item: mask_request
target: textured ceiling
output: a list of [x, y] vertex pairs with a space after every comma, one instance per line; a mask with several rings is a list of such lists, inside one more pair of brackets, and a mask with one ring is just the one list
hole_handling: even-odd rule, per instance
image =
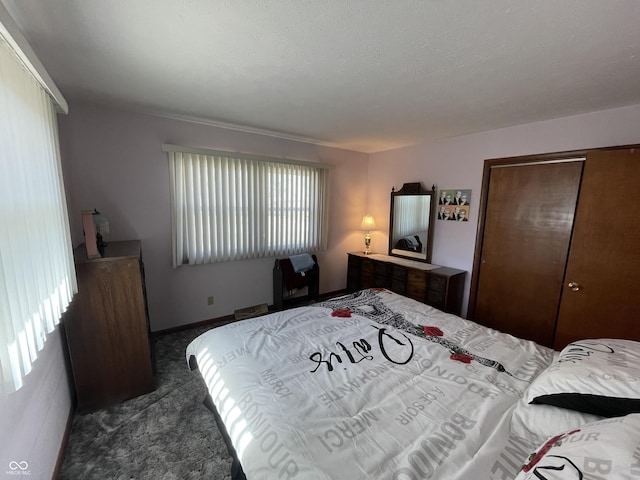
[[429, 140], [621, 106], [640, 103], [640, 0], [623, 0], [331, 0], [1, 0], [15, 20], [67, 99], [87, 100], [168, 115], [242, 126], [367, 152], [384, 150]]

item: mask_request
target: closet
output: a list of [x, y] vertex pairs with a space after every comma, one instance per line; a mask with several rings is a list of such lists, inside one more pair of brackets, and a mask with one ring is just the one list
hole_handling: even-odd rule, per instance
[[[640, 224], [634, 211], [637, 195], [640, 190], [640, 147], [621, 147], [567, 153], [489, 160], [485, 161], [478, 232], [469, 306], [469, 317], [479, 323], [558, 349], [579, 338], [640, 338], [640, 305], [633, 290], [640, 277]], [[610, 320], [616, 318], [615, 326]]]

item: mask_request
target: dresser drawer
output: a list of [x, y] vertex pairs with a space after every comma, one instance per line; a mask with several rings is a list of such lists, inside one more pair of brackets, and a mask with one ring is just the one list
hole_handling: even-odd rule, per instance
[[375, 279], [373, 272], [362, 272], [362, 274], [360, 280], [360, 289], [363, 289], [375, 287], [374, 279]]
[[374, 277], [374, 287], [379, 288], [387, 288], [390, 286], [388, 277], [383, 275], [375, 274]]
[[374, 286], [378, 288], [389, 288], [391, 285], [391, 279], [389, 276], [389, 264], [386, 262], [373, 262], [374, 281]]
[[348, 259], [347, 282], [347, 289], [351, 291], [355, 291], [360, 289], [361, 275], [361, 268], [362, 260], [360, 257], [353, 255], [349, 255]]
[[407, 276], [407, 282], [410, 283], [423, 284], [426, 289], [427, 281], [427, 273], [428, 272], [414, 269], [409, 269]]
[[374, 277], [374, 262], [367, 258], [363, 258], [361, 263], [360, 276], [361, 274], [360, 283], [360, 288], [362, 289], [371, 288], [375, 286]]
[[385, 276], [385, 277], [389, 275], [389, 264], [385, 262], [374, 262], [374, 270], [375, 274], [381, 276]]
[[397, 265], [391, 265], [391, 275], [392, 279], [397, 280], [402, 282], [406, 282], [407, 280], [407, 268], [403, 266]]
[[427, 288], [427, 282], [426, 273], [427, 272], [413, 269], [409, 269], [407, 276], [407, 284], [406, 295], [411, 298], [424, 302], [426, 298]]
[[407, 296], [406, 295], [407, 287], [407, 285], [406, 281], [393, 278], [392, 277], [390, 286], [390, 290], [396, 293]]
[[428, 280], [429, 289], [428, 290], [426, 303], [441, 310], [446, 310], [446, 305], [447, 277], [433, 274], [430, 274]]
[[406, 289], [406, 296], [423, 302], [425, 301], [427, 292], [426, 283], [408, 282]]
[[363, 258], [361, 261], [361, 270], [363, 274], [365, 273], [369, 273], [373, 274], [375, 269], [375, 263], [378, 263], [372, 260], [367, 258]]
[[444, 291], [429, 290], [427, 296], [427, 304], [432, 306], [441, 310], [445, 310], [445, 295]]
[[353, 272], [350, 270], [348, 271], [347, 280], [347, 289], [351, 291], [354, 291], [359, 289], [361, 280], [360, 272]]
[[359, 271], [361, 267], [362, 261], [361, 257], [360, 257], [353, 255], [349, 255], [348, 260], [348, 269], [351, 270], [355, 270]]
[[437, 275], [430, 274], [429, 277], [429, 289], [432, 290], [444, 293], [446, 290], [447, 278]]

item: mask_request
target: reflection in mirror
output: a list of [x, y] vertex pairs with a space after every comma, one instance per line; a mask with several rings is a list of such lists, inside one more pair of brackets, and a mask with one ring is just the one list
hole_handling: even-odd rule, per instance
[[430, 262], [431, 258], [432, 228], [431, 224], [433, 191], [424, 191], [419, 183], [407, 183], [397, 192], [391, 191], [391, 206], [389, 255], [403, 257], [425, 262]]

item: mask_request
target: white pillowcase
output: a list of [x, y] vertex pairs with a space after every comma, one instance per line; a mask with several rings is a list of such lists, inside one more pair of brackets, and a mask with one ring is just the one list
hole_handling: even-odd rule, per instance
[[581, 427], [573, 433], [569, 432], [551, 438], [544, 443], [525, 461], [525, 465], [515, 480], [566, 479], [592, 478], [603, 479], [636, 479], [640, 474], [640, 413], [627, 416], [604, 420]]
[[511, 417], [511, 433], [519, 437], [530, 440], [535, 444], [543, 441], [550, 437], [603, 419], [603, 417], [584, 413], [548, 405], [533, 405], [527, 404], [524, 400], [520, 400], [516, 405]]
[[594, 339], [574, 342], [565, 347], [551, 365], [534, 380], [527, 390], [525, 398], [528, 403], [547, 404], [607, 417], [618, 416], [640, 412], [640, 342], [617, 339]]

